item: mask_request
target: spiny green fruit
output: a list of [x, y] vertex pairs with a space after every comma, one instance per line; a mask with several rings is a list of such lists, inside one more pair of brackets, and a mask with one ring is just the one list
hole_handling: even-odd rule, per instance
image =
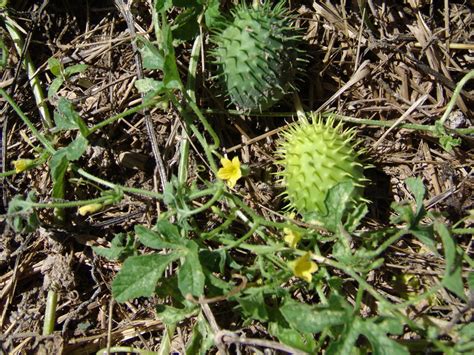
[[232, 13], [234, 20], [224, 20], [222, 28], [211, 38], [217, 47], [211, 52], [219, 69], [219, 76], [227, 91], [230, 101], [240, 109], [248, 111], [264, 110], [269, 108], [277, 102], [292, 88], [292, 84], [298, 71], [298, 55], [301, 51], [297, 48], [301, 40], [300, 34], [294, 26], [284, 2], [280, 2], [274, 7], [267, 1], [262, 5], [252, 7], [244, 4], [236, 7]]
[[330, 118], [325, 122], [318, 116], [313, 115], [311, 123], [306, 117], [288, 129], [281, 134], [277, 155], [280, 159], [276, 162], [284, 168], [279, 174], [281, 181], [286, 189], [284, 193], [288, 202], [288, 207], [305, 216], [314, 214], [322, 216], [327, 214], [325, 199], [330, 189], [343, 182], [352, 181], [354, 188], [350, 200], [354, 203], [362, 201], [362, 190], [365, 179], [363, 173], [364, 168], [358, 160], [360, 153], [354, 148], [357, 143], [352, 141], [356, 131], [351, 129], [343, 130], [341, 124], [334, 125], [334, 119]]

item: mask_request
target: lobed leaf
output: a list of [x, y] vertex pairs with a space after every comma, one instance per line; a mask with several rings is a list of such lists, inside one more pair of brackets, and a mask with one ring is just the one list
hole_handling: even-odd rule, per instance
[[163, 255], [156, 254], [135, 256], [129, 257], [124, 263], [121, 270], [116, 276], [112, 284], [112, 295], [117, 302], [125, 302], [131, 299], [139, 297], [149, 297], [153, 295], [157, 283], [161, 277], [165, 269], [171, 262], [180, 256], [174, 253]]

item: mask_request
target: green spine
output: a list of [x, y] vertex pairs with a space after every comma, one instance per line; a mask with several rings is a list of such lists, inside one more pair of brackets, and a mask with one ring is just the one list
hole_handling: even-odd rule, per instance
[[365, 179], [363, 173], [364, 169], [359, 160], [360, 150], [358, 153], [354, 148], [357, 143], [353, 141], [355, 130], [343, 130], [341, 124], [335, 125], [332, 117], [324, 123], [320, 116], [313, 116], [310, 123], [306, 118], [290, 127], [281, 134], [277, 154], [279, 158], [277, 164], [283, 167], [282, 171], [278, 173], [281, 182], [285, 188], [284, 194], [288, 202], [288, 208], [296, 211], [304, 216], [315, 213], [323, 216], [327, 214], [325, 202], [328, 191], [339, 183], [351, 181], [355, 188], [351, 196], [354, 203], [362, 201], [362, 195]]
[[238, 5], [232, 13], [233, 21], [225, 20], [222, 27], [211, 39], [217, 46], [212, 52], [219, 69], [219, 76], [230, 101], [240, 109], [248, 111], [261, 111], [271, 107], [293, 88], [293, 83], [298, 70], [299, 56], [301, 52], [298, 48], [301, 38], [298, 31], [294, 26], [287, 9], [282, 1], [273, 8], [269, 2], [265, 2], [264, 4], [256, 7], [245, 5]]

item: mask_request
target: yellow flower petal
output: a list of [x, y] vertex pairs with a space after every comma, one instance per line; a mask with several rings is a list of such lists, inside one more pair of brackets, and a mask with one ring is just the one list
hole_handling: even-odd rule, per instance
[[221, 161], [222, 168], [218, 169], [217, 177], [223, 180], [226, 180], [229, 187], [234, 187], [239, 179], [243, 176], [241, 171], [239, 158], [236, 156], [231, 161], [226, 158], [222, 158]]
[[100, 211], [103, 207], [103, 205], [99, 203], [95, 203], [91, 204], [85, 205], [78, 209], [78, 213], [83, 216], [94, 213]]
[[296, 248], [297, 245], [301, 239], [302, 238], [301, 233], [294, 231], [288, 228], [284, 228], [284, 234], [285, 232], [284, 241], [292, 248]]
[[309, 252], [289, 263], [290, 267], [292, 270], [294, 275], [302, 279], [303, 279], [309, 283], [312, 281], [312, 273], [317, 272], [318, 268], [317, 264], [310, 259], [311, 254]]
[[233, 166], [238, 169], [240, 169], [240, 162], [238, 157], [236, 155], [234, 158], [233, 156], [232, 162]]
[[15, 161], [13, 161], [13, 165], [16, 173], [20, 173], [26, 170], [31, 167], [34, 163], [34, 161], [30, 159], [19, 159]]

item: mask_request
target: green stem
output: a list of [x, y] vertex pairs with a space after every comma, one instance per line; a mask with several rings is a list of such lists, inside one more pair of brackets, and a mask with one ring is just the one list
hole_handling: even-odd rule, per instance
[[392, 310], [400, 309], [403, 310], [412, 305], [415, 305], [431, 296], [443, 288], [443, 284], [439, 283], [427, 291], [412, 298], [411, 299], [401, 303], [395, 304], [389, 304], [387, 308], [387, 309]]
[[[212, 155], [212, 152], [204, 137], [194, 124], [192, 123], [192, 119], [173, 94], [169, 94], [168, 97], [170, 101], [171, 101], [185, 121], [187, 126], [191, 129], [193, 133], [196, 137], [203, 148], [212, 171], [215, 173], [217, 172], [217, 166]], [[196, 106], [191, 102], [189, 102], [190, 107]], [[199, 109], [196, 110], [199, 112]]]
[[75, 170], [81, 175], [85, 177], [90, 180], [102, 185], [106, 186], [112, 189], [119, 189], [125, 192], [149, 197], [162, 200], [163, 196], [162, 194], [147, 190], [136, 188], [128, 187], [112, 183], [105, 180], [99, 178], [87, 172], [81, 168]]
[[216, 191], [212, 198], [200, 207], [193, 210], [187, 211], [180, 211], [180, 217], [184, 217], [183, 218], [200, 213], [210, 208], [216, 202], [219, 200], [223, 193], [223, 186]]
[[451, 232], [454, 234], [463, 234], [474, 235], [474, 228], [456, 228], [451, 230]]
[[94, 132], [116, 121], [133, 114], [151, 106], [152, 106], [159, 102], [161, 100], [153, 100], [145, 102], [141, 104], [133, 107], [125, 111], [107, 119], [95, 125], [89, 129], [89, 135]]
[[229, 250], [238, 247], [255, 233], [259, 226], [258, 224], [253, 224], [248, 232], [243, 236], [237, 240], [226, 245], [222, 250]]
[[187, 197], [188, 200], [194, 200], [214, 193], [219, 190], [222, 190], [224, 186], [222, 182], [217, 182], [216, 184], [209, 188], [202, 190], [191, 192]]
[[361, 287], [359, 287], [357, 291], [354, 308], [354, 310], [353, 314], [356, 315], [359, 313], [362, 302], [363, 294], [364, 296], [365, 289]]
[[71, 201], [53, 202], [55, 201], [42, 203], [36, 202], [32, 202], [24, 201], [24, 204], [32, 208], [40, 209], [57, 208], [70, 208], [83, 206], [91, 204], [100, 203], [107, 202], [105, 201], [110, 201], [111, 197], [109, 196], [103, 196], [93, 199], [85, 200]]
[[201, 234], [201, 238], [205, 239], [206, 240], [212, 239], [223, 230], [227, 230], [234, 221], [236, 216], [235, 215], [235, 210], [231, 210], [230, 214], [228, 215], [223, 223], [209, 232], [205, 232]]
[[169, 325], [165, 325], [165, 329], [160, 345], [157, 355], [167, 355], [171, 353], [171, 347], [172, 339], [176, 330], [176, 323], [175, 325], [174, 323]]
[[11, 170], [10, 170], [3, 173], [0, 173], [0, 177], [5, 177], [12, 176], [18, 174], [15, 169]]
[[[331, 113], [322, 113], [323, 118], [332, 114], [336, 120], [354, 124], [378, 127], [390, 127], [397, 123], [393, 120], [382, 121], [358, 118]], [[422, 131], [435, 132], [437, 127], [433, 125], [428, 125], [405, 123], [400, 124], [396, 128]], [[295, 116], [295, 112], [276, 112], [274, 113], [252, 113], [251, 116], [256, 117], [286, 118]], [[240, 115], [246, 115], [246, 113], [236, 110], [225, 110], [227, 111], [212, 109], [207, 109], [202, 111], [207, 114]], [[457, 134], [470, 134], [474, 133], [474, 128], [458, 128], [451, 131]]]
[[376, 250], [368, 252], [365, 254], [367, 258], [374, 258], [379, 255], [390, 246], [401, 238], [409, 232], [405, 230], [399, 230], [397, 233], [389, 238], [379, 246]]
[[0, 88], [0, 93], [3, 97], [12, 107], [25, 124], [31, 131], [32, 133], [38, 140], [46, 149], [49, 153], [53, 154], [56, 152], [51, 143], [37, 130], [33, 124], [9, 95], [4, 90]]
[[[45, 99], [44, 93], [40, 81], [36, 75], [36, 69], [28, 52], [23, 55], [24, 63], [36, 103], [42, 119], [43, 125], [46, 129], [50, 129], [54, 126], [52, 122], [50, 113], [47, 105], [44, 99]], [[4, 19], [6, 27], [11, 37], [17, 52], [21, 56], [23, 51], [24, 43], [21, 33], [17, 28], [8, 15], [6, 16], [2, 16]]]
[[474, 78], [474, 70], [472, 70], [464, 76], [459, 82], [456, 86], [456, 87], [450, 100], [446, 108], [446, 110], [444, 114], [439, 121], [439, 122], [442, 127], [449, 116], [456, 103], [456, 101], [460, 94], [464, 85], [471, 79]]
[[204, 126], [208, 133], [210, 134], [213, 141], [213, 145], [211, 147], [212, 150], [219, 148], [220, 144], [220, 140], [215, 132], [201, 111], [194, 102], [187, 97], [188, 102], [187, 102], [190, 107], [194, 112]]
[[305, 229], [299, 227], [294, 224], [286, 222], [279, 222], [268, 220], [262, 217], [257, 214], [239, 198], [236, 196], [231, 194], [227, 194], [227, 197], [231, 199], [232, 201], [249, 215], [254, 222], [269, 228], [273, 228], [281, 230], [284, 228], [288, 228], [292, 230], [297, 232], [304, 233]]
[[45, 313], [42, 335], [44, 336], [52, 334], [54, 330], [56, 314], [57, 301], [58, 295], [55, 290], [50, 289], [48, 292], [47, 297]]
[[198, 35], [195, 40], [191, 51], [190, 60], [188, 68], [186, 88], [186, 92], [192, 102], [196, 102], [195, 89], [197, 68], [200, 56], [201, 42], [201, 35]]
[[[186, 89], [187, 94], [192, 101], [196, 101], [195, 91], [197, 67], [200, 55], [201, 43], [201, 34], [195, 40], [192, 48], [188, 70]], [[180, 159], [178, 169], [178, 181], [182, 186], [186, 183], [188, 175], [188, 167], [189, 153], [190, 143], [188, 138], [183, 138], [180, 148]], [[186, 136], [184, 127], [183, 129], [182, 138]]]

